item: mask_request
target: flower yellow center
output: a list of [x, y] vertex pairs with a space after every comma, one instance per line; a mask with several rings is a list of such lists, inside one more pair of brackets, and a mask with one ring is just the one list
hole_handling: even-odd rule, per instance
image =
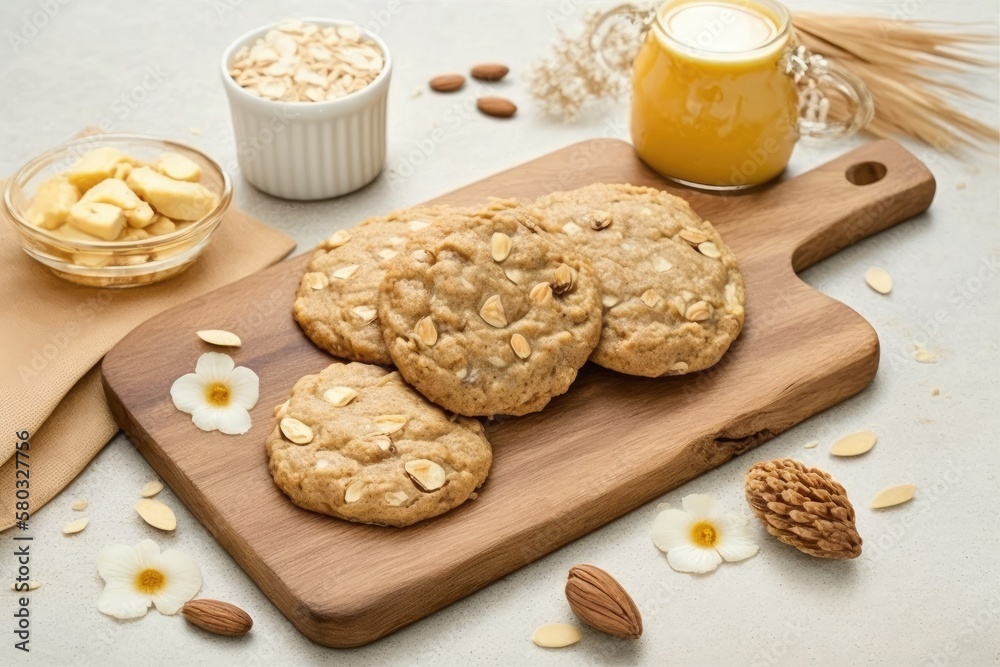
[[703, 521], [695, 524], [692, 528], [691, 533], [691, 537], [694, 543], [702, 547], [709, 548], [714, 546], [718, 538], [716, 528], [709, 523]]
[[226, 384], [220, 383], [213, 383], [206, 388], [206, 400], [212, 405], [220, 407], [224, 407], [228, 405], [230, 400], [230, 389]]
[[166, 586], [166, 578], [163, 573], [155, 569], [145, 569], [138, 574], [135, 581], [136, 588], [144, 594], [153, 595], [160, 592]]

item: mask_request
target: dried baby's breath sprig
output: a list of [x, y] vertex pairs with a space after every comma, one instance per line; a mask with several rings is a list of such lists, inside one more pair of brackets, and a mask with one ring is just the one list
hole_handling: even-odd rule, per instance
[[626, 75], [641, 43], [641, 27], [625, 21], [608, 22], [601, 53], [607, 67], [598, 61], [598, 57], [591, 45], [591, 39], [601, 22], [604, 13], [592, 9], [585, 14], [583, 30], [574, 36], [560, 30], [551, 47], [551, 53], [534, 64], [528, 72], [530, 91], [545, 113], [571, 122], [575, 120], [586, 103], [604, 99], [618, 99], [629, 90], [629, 81]]

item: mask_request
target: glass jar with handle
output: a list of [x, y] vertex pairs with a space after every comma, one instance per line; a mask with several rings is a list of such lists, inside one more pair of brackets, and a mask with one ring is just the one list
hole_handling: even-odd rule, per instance
[[[785, 169], [796, 141], [802, 136], [827, 141], [849, 136], [871, 121], [875, 109], [866, 85], [848, 70], [796, 44], [789, 10], [774, 0], [667, 0], [651, 11], [625, 4], [606, 12], [591, 39], [599, 62], [603, 64], [603, 43], [609, 22], [624, 18], [644, 24], [642, 43], [632, 67], [631, 135], [638, 154], [652, 169], [677, 182], [704, 189], [735, 190], [757, 186], [778, 176]], [[828, 117], [831, 95], [841, 95], [847, 102], [849, 118], [835, 121]]]

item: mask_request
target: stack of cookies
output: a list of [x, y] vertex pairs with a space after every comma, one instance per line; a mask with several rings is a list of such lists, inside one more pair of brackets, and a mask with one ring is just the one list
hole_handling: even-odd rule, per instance
[[479, 208], [424, 206], [402, 210], [332, 234], [316, 251], [300, 285], [294, 306], [295, 318], [314, 343], [333, 354], [357, 363], [337, 364], [297, 382], [289, 402], [279, 408], [279, 423], [267, 440], [271, 471], [278, 485], [299, 506], [354, 521], [402, 526], [443, 513], [467, 500], [485, 480], [491, 461], [491, 450], [476, 416], [524, 415], [542, 409], [554, 397], [566, 392], [587, 360], [619, 372], [650, 377], [690, 373], [715, 365], [740, 332], [744, 318], [744, 288], [735, 257], [709, 223], [700, 219], [683, 200], [654, 189], [624, 185], [595, 184], [578, 190], [554, 193], [527, 204], [497, 199]]

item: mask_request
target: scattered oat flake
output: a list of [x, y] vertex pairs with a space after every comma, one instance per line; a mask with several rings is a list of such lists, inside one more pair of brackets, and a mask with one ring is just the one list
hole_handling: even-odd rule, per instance
[[10, 584], [9, 588], [13, 591], [23, 592], [23, 585], [26, 583], [27, 585], [27, 590], [35, 590], [41, 587], [42, 584], [40, 582], [33, 580], [28, 580], [27, 582], [23, 582], [23, 581]]
[[176, 527], [176, 517], [170, 508], [158, 500], [144, 498], [138, 501], [134, 506], [134, 508], [144, 521], [150, 525], [156, 528], [167, 531], [173, 531]]
[[670, 508], [670, 504], [666, 502], [660, 502], [662, 503], [658, 503], [656, 507], [658, 512], [661, 512]]
[[934, 388], [933, 390], [932, 388], [931, 395], [934, 396], [938, 396], [940, 395], [940, 391], [938, 388]]
[[870, 287], [881, 294], [889, 294], [893, 286], [892, 278], [887, 271], [879, 267], [870, 267], [865, 274], [865, 280]]
[[820, 443], [818, 440], [813, 440], [808, 442], [803, 445], [803, 448], [808, 449], [812, 449], [817, 447]]
[[195, 136], [200, 136], [203, 134], [203, 130], [201, 128], [195, 127], [190, 127], [189, 130], [190, 134], [191, 134]]
[[163, 484], [158, 480], [152, 480], [144, 485], [140, 491], [141, 498], [151, 498], [160, 492], [163, 488]]
[[63, 534], [68, 535], [78, 533], [85, 529], [89, 522], [89, 518], [85, 517], [64, 525], [62, 529]]
[[924, 363], [937, 363], [938, 359], [938, 355], [919, 344], [914, 345], [915, 350], [914, 354], [914, 358], [917, 362]]
[[877, 438], [876, 434], [872, 431], [865, 430], [841, 438], [834, 443], [829, 451], [831, 455], [844, 457], [861, 455], [869, 451], [876, 444]]
[[960, 191], [966, 189], [966, 184], [963, 182], [961, 182], [956, 185], [956, 190]]
[[70, 508], [75, 511], [83, 511], [88, 507], [89, 503], [86, 499], [82, 498], [76, 500], [71, 503]]
[[898, 505], [908, 501], [914, 497], [916, 488], [914, 484], [902, 484], [885, 488], [876, 494], [871, 503], [871, 508], [876, 509], [886, 508]]
[[236, 334], [223, 330], [216, 330], [204, 330], [196, 332], [197, 336], [207, 343], [218, 346], [239, 347], [242, 343], [241, 339]]
[[537, 645], [544, 648], [562, 648], [577, 643], [582, 637], [582, 633], [580, 629], [574, 625], [559, 623], [545, 624], [536, 629], [532, 636], [532, 641]]

